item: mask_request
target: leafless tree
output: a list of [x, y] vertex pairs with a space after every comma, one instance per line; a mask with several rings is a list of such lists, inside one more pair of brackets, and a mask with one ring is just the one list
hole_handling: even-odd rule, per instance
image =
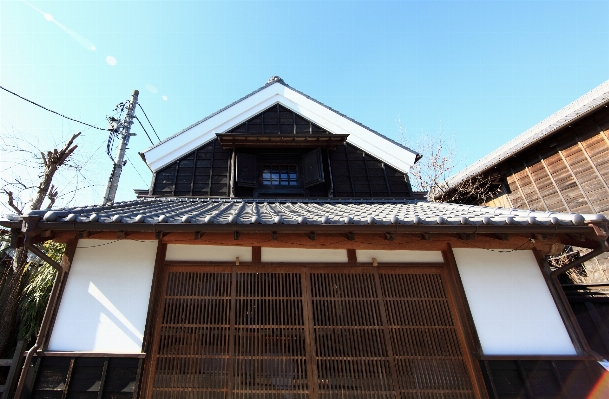
[[[38, 151], [38, 160], [39, 180], [38, 184], [26, 183], [25, 179], [16, 177], [11, 180], [2, 179], [3, 184], [2, 191], [6, 196], [6, 201], [3, 205], [9, 208], [11, 212], [19, 215], [23, 214], [26, 208], [30, 210], [40, 210], [45, 198], [49, 200], [49, 207], [54, 204], [59, 193], [53, 184], [53, 179], [60, 168], [66, 166], [70, 157], [78, 147], [73, 143], [81, 134], [76, 132], [61, 148], [46, 152]], [[27, 262], [27, 249], [19, 248], [14, 251], [11, 268], [7, 269], [2, 277], [0, 297], [0, 321], [0, 355], [4, 354], [10, 344], [14, 330], [17, 310]], [[8, 142], [4, 140], [3, 145], [14, 151], [21, 152], [24, 156], [22, 161], [26, 164], [35, 160], [32, 149], [24, 148], [21, 142]], [[33, 192], [32, 198], [28, 201], [23, 198], [23, 193]]]
[[428, 201], [439, 202], [474, 203], [479, 204], [486, 202], [493, 194], [491, 178], [484, 176], [476, 176], [465, 180], [455, 186], [448, 185], [448, 180], [455, 172], [456, 166], [460, 163], [457, 157], [454, 134], [448, 137], [441, 125], [438, 133], [422, 133], [414, 140], [408, 136], [399, 116], [397, 120], [399, 138], [402, 144], [412, 147], [423, 156], [410, 170], [409, 174], [414, 191], [425, 191]]

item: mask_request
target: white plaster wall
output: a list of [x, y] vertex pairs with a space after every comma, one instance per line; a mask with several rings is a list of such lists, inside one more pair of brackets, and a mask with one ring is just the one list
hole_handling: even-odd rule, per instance
[[237, 256], [241, 262], [251, 262], [252, 258], [252, 247], [228, 246], [189, 245], [175, 244], [171, 244], [167, 246], [166, 260], [175, 261], [195, 261], [230, 262], [235, 262]]
[[344, 263], [348, 262], [347, 250], [341, 249], [313, 249], [291, 248], [267, 248], [263, 247], [261, 250], [261, 262], [287, 262], [334, 263]]
[[84, 351], [110, 353], [140, 353], [142, 345], [157, 246], [157, 241], [140, 241], [124, 240], [115, 242], [104, 240], [81, 239], [78, 244], [58, 311], [49, 346], [50, 351]]
[[441, 251], [426, 251], [404, 250], [356, 250], [357, 260], [358, 262], [367, 263], [372, 263], [372, 258], [376, 258], [379, 263], [390, 263], [413, 262], [429, 263], [438, 262], [443, 262], [443, 259]]
[[576, 351], [571, 340], [532, 251], [497, 252], [481, 249], [453, 249], [464, 288], [484, 354], [495, 355], [575, 355]]

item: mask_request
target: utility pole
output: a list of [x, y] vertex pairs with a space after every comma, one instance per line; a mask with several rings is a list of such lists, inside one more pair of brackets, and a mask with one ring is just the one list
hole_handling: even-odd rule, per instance
[[107, 184], [106, 192], [104, 196], [103, 205], [112, 204], [114, 201], [123, 166], [127, 163], [124, 159], [125, 154], [130, 137], [135, 135], [134, 133], [130, 133], [131, 126], [134, 118], [139, 94], [139, 90], [134, 90], [130, 103], [127, 106], [127, 111], [123, 121], [119, 126], [120, 138], [116, 159], [114, 159], [113, 169]]

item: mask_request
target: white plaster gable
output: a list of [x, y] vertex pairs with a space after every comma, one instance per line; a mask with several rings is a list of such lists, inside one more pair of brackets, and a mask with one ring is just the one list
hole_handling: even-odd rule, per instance
[[255, 92], [241, 100], [179, 133], [155, 146], [145, 150], [142, 154], [151, 170], [155, 172], [204, 144], [214, 139], [216, 133], [223, 133], [265, 110], [273, 105], [278, 103], [334, 134], [349, 134], [347, 142], [361, 149], [403, 172], [407, 174], [410, 168], [416, 161], [416, 153], [361, 125], [280, 82], [275, 82]]

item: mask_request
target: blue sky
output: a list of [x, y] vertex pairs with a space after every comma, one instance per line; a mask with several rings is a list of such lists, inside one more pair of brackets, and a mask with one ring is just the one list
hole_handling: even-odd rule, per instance
[[[454, 135], [461, 168], [473, 162], [603, 82], [609, 78], [609, 2], [567, 1], [482, 1], [320, 2], [86, 1], [0, 1], [0, 85], [49, 108], [94, 125], [106, 127], [105, 117], [139, 88], [140, 100], [161, 140], [263, 85], [272, 75], [279, 75], [290, 85], [391, 138], [397, 138], [396, 118], [400, 118], [412, 140], [422, 133], [435, 133], [441, 128]], [[82, 130], [77, 159], [86, 164], [80, 173], [65, 173], [58, 181], [62, 204], [100, 203], [112, 164], [105, 154], [107, 133], [69, 122], [0, 91], [0, 129], [3, 137], [20, 137], [45, 149]], [[152, 174], [136, 153], [151, 145], [141, 128], [136, 123], [117, 200], [134, 199], [132, 188], [147, 188]], [[35, 180], [36, 174], [14, 165], [23, 154], [2, 151], [0, 175], [11, 180], [15, 174]], [[69, 193], [78, 184], [78, 193]]]

